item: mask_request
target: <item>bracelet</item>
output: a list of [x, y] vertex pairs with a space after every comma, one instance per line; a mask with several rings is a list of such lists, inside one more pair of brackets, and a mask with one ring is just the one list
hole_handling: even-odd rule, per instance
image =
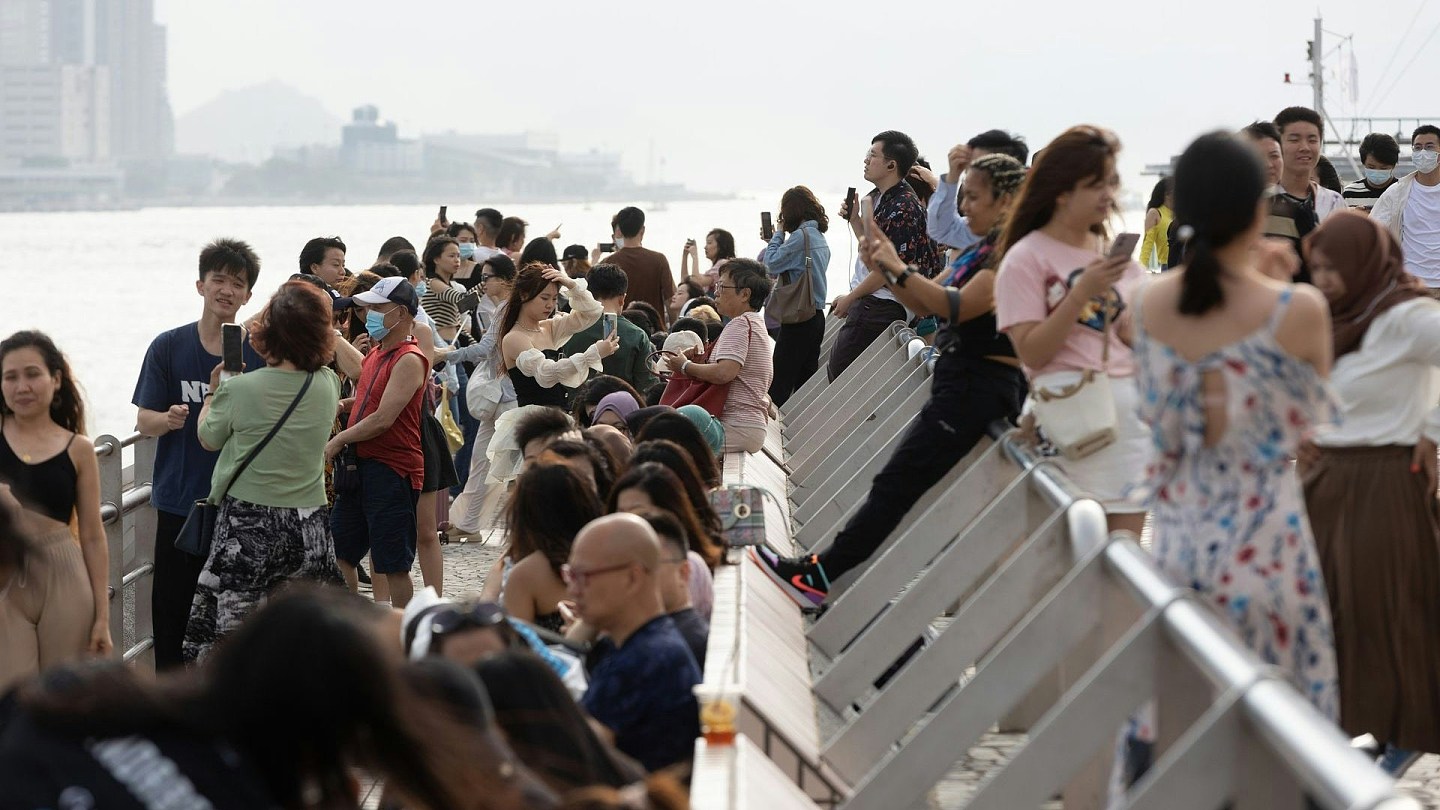
[[904, 287], [908, 278], [916, 272], [913, 266], [907, 266], [904, 270], [895, 280], [895, 286]]
[[691, 362], [689, 359], [685, 359], [682, 364], [679, 370], [683, 374], [687, 374], [687, 369]]

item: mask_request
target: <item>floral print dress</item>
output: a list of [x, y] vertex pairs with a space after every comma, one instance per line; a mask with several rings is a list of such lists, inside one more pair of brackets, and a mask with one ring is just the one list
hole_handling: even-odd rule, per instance
[[[1260, 658], [1289, 672], [1296, 686], [1315, 707], [1332, 720], [1338, 717], [1338, 676], [1329, 604], [1297, 474], [1291, 462], [1308, 429], [1340, 419], [1337, 406], [1314, 368], [1283, 350], [1274, 333], [1292, 297], [1292, 289], [1284, 290], [1266, 326], [1194, 363], [1143, 333], [1137, 305], [1135, 319], [1141, 419], [1151, 426], [1155, 455], [1141, 484], [1130, 494], [1151, 508], [1153, 516], [1152, 552], [1160, 568], [1176, 583], [1190, 587], [1210, 603]], [[1225, 431], [1214, 446], [1206, 446], [1206, 412], [1202, 381], [1209, 371], [1223, 374], [1224, 402], [1228, 415]], [[1141, 727], [1138, 738], [1154, 738]]]

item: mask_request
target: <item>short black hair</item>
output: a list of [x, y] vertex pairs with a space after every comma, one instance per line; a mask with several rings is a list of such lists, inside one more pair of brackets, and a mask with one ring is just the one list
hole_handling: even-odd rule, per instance
[[1359, 155], [1362, 162], [1372, 156], [1380, 163], [1391, 166], [1397, 165], [1399, 161], [1399, 146], [1395, 138], [1388, 134], [1379, 132], [1367, 135], [1362, 141], [1359, 147]]
[[207, 275], [212, 272], [219, 272], [244, 278], [248, 290], [252, 289], [257, 281], [260, 268], [260, 259], [248, 243], [237, 239], [221, 238], [211, 242], [204, 247], [199, 256], [198, 268], [200, 281], [204, 281]]
[[588, 289], [592, 296], [600, 300], [612, 299], [624, 295], [628, 289], [628, 277], [623, 269], [617, 265], [609, 263], [600, 263], [590, 268], [586, 275]]
[[484, 228], [488, 234], [497, 234], [503, 221], [503, 217], [498, 210], [491, 208], [483, 208], [478, 210], [475, 215], [475, 223], [477, 228]]
[[339, 250], [343, 253], [347, 252], [346, 244], [337, 236], [335, 237], [319, 237], [309, 240], [303, 248], [299, 256], [299, 271], [303, 273], [311, 273], [311, 265], [323, 264], [326, 251], [333, 248]]
[[402, 236], [393, 236], [386, 240], [380, 248], [378, 255], [378, 259], [387, 259], [396, 252], [402, 250], [406, 250], [415, 251], [414, 245], [406, 238]]
[[510, 257], [502, 253], [496, 253], [485, 260], [482, 266], [482, 273], [484, 267], [489, 267], [491, 274], [499, 277], [507, 281], [514, 281], [517, 274], [516, 266]]
[[450, 224], [446, 230], [446, 234], [451, 237], [458, 237], [461, 232], [469, 231], [473, 239], [478, 239], [478, 233], [475, 227], [468, 223], [456, 221]]
[[1332, 162], [1322, 154], [1317, 160], [1315, 171], [1317, 181], [1320, 186], [1339, 193], [1343, 192], [1343, 184]]
[[1274, 123], [1266, 121], [1255, 121], [1248, 125], [1242, 129], [1242, 134], [1254, 140], [1270, 139], [1279, 143], [1281, 140], [1281, 135], [1279, 129]]
[[670, 334], [687, 331], [692, 333], [699, 337], [703, 342], [708, 342], [708, 334], [706, 328], [706, 324], [698, 319], [688, 316], [677, 319], [671, 327]]
[[913, 140], [905, 133], [893, 130], [888, 130], [880, 133], [872, 138], [871, 143], [882, 143], [882, 153], [889, 160], [896, 161], [898, 174], [902, 178], [906, 177], [919, 158], [918, 149]]
[[634, 307], [633, 303], [621, 312], [621, 317], [626, 319], [649, 335], [653, 334], [657, 328], [653, 318], [648, 312]]
[[638, 235], [645, 224], [645, 213], [640, 209], [633, 206], [627, 206], [616, 213], [612, 220], [612, 229], [618, 229], [624, 238], [633, 238]]
[[1029, 156], [1029, 148], [1023, 137], [1011, 134], [999, 129], [992, 129], [981, 133], [970, 139], [966, 145], [973, 149], [983, 149], [989, 152], [1009, 155], [1020, 162], [1022, 166], [1026, 164]]
[[404, 278], [409, 279], [415, 278], [421, 267], [421, 260], [413, 249], [403, 249], [395, 252], [389, 258], [389, 262]]
[[515, 442], [522, 452], [529, 443], [537, 439], [558, 437], [572, 429], [573, 425], [569, 416], [559, 408], [543, 407], [532, 411], [518, 420], [515, 430]]
[[496, 238], [496, 244], [502, 248], [506, 248], [524, 233], [528, 223], [519, 217], [508, 217], [503, 219], [497, 231]]
[[1295, 123], [1309, 123], [1317, 127], [1323, 140], [1324, 132], [1324, 123], [1322, 117], [1313, 109], [1301, 106], [1292, 106], [1284, 109], [1276, 115], [1274, 122], [1276, 129], [1283, 134], [1284, 129], [1288, 126]]
[[765, 266], [754, 260], [746, 258], [736, 258], [725, 262], [719, 270], [722, 277], [728, 275], [738, 294], [741, 289], [750, 290], [749, 304], [750, 308], [757, 311], [763, 307], [773, 287], [773, 283], [768, 277]]
[[1421, 135], [1431, 135], [1440, 138], [1440, 127], [1428, 124], [1417, 127], [1412, 134], [1411, 140], [1412, 142]]

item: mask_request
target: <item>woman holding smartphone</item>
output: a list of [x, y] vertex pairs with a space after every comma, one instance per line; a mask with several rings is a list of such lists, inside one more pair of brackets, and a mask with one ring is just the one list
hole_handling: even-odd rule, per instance
[[1139, 402], [1135, 379], [1135, 364], [1128, 342], [1131, 325], [1127, 301], [1133, 287], [1144, 277], [1144, 269], [1130, 257], [1135, 245], [1106, 253], [1107, 221], [1118, 212], [1117, 195], [1120, 183], [1116, 165], [1120, 144], [1111, 131], [1082, 125], [1066, 131], [1044, 148], [1028, 173], [996, 249], [1001, 257], [995, 288], [998, 329], [1010, 338], [1033, 388], [1057, 390], [1076, 385], [1091, 372], [1100, 373], [1095, 384], [1107, 385], [1114, 404], [1116, 438], [1111, 444], [1078, 460], [1062, 459], [1057, 462], [1070, 479], [1104, 505], [1112, 530], [1123, 529], [1141, 533], [1145, 509], [1126, 499], [1126, 490], [1151, 457], [1150, 436], [1136, 414]]
[[818, 371], [818, 359], [825, 328], [824, 307], [828, 299], [826, 275], [831, 254], [825, 235], [829, 221], [822, 204], [806, 186], [796, 186], [786, 191], [782, 197], [777, 226], [764, 251], [763, 262], [778, 288], [800, 283], [802, 274], [809, 273], [814, 314], [806, 320], [780, 324], [774, 352], [774, 376], [768, 393], [775, 406], [783, 406], [796, 389]]

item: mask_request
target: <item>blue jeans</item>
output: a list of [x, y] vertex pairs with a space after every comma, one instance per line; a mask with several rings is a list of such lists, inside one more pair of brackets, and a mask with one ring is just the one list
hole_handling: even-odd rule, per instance
[[458, 497], [463, 490], [468, 479], [479, 423], [470, 413], [465, 405], [469, 379], [463, 368], [457, 369], [460, 379], [459, 393], [450, 400], [453, 411], [457, 414], [464, 440], [461, 448], [454, 455], [454, 465], [460, 482], [449, 490], [451, 497]]

